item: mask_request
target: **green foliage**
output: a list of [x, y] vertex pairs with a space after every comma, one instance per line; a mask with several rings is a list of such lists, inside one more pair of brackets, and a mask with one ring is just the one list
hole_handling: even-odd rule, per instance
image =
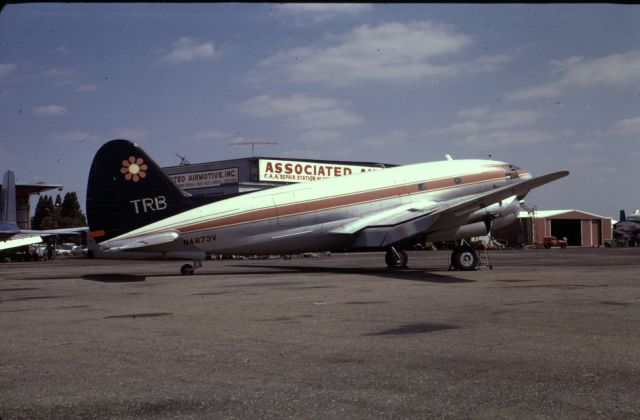
[[86, 217], [82, 211], [75, 192], [70, 192], [65, 194], [63, 200], [58, 193], [54, 202], [51, 196], [45, 195], [41, 195], [36, 206], [35, 213], [31, 220], [32, 229], [53, 229], [71, 227], [78, 227], [87, 225]]

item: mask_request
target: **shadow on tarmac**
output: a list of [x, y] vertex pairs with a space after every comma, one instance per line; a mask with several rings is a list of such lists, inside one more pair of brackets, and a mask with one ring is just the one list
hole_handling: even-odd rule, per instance
[[[83, 280], [107, 283], [123, 283], [144, 282], [147, 278], [164, 277], [181, 277], [185, 278], [203, 276], [238, 276], [257, 275], [270, 276], [285, 275], [294, 273], [307, 274], [325, 274], [373, 276], [388, 279], [444, 284], [473, 283], [477, 281], [456, 277], [448, 274], [444, 275], [421, 269], [408, 268], [395, 270], [386, 268], [350, 267], [288, 266], [257, 265], [251, 264], [234, 264], [223, 270], [212, 272], [198, 269], [192, 276], [181, 276], [175, 272], [170, 272], [158, 274], [139, 275], [112, 273], [90, 274], [82, 276]], [[279, 285], [290, 285], [290, 282], [280, 282], [276, 285], [272, 282], [259, 282], [254, 286]], [[237, 268], [237, 270], [231, 270], [227, 268]]]
[[146, 280], [146, 276], [125, 274], [109, 273], [103, 274], [91, 274], [82, 276], [82, 279], [87, 280], [99, 282], [110, 283], [117, 283], [138, 282], [142, 282]]
[[[302, 266], [279, 266], [241, 265], [239, 264], [232, 267], [255, 268], [272, 268], [268, 271], [261, 274], [289, 274], [292, 272], [297, 272], [305, 274], [324, 273], [343, 275], [359, 275], [374, 276], [391, 279], [400, 280], [419, 281], [421, 282], [451, 284], [456, 283], [474, 283], [474, 280], [459, 278], [448, 275], [443, 275], [437, 274], [421, 269], [413, 269], [409, 268], [394, 270], [386, 268], [377, 268], [355, 267], [351, 268], [343, 267], [324, 267]], [[224, 275], [238, 275], [257, 274], [253, 272], [242, 271], [237, 273], [231, 272], [225, 272]]]

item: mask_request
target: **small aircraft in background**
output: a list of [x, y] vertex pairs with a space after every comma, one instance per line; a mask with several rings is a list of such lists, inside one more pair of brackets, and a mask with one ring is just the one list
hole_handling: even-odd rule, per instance
[[[86, 208], [91, 238], [89, 249], [94, 258], [189, 259], [194, 263], [182, 265], [181, 274], [192, 274], [208, 254], [262, 255], [328, 251], [384, 250], [387, 267], [400, 268], [407, 266], [407, 253], [403, 250], [418, 238], [434, 241], [455, 240], [485, 235], [493, 228], [506, 225], [516, 220], [519, 203], [530, 190], [568, 175], [565, 170], [534, 178], [529, 172], [508, 163], [489, 160], [452, 160], [414, 164], [340, 177], [277, 187], [245, 194], [198, 206], [173, 183], [141, 148], [129, 140], [112, 140], [101, 147], [95, 156], [89, 174]], [[451, 260], [453, 267], [462, 270], [474, 270], [480, 262], [477, 252], [466, 244], [454, 248]]]
[[0, 191], [0, 250], [8, 249], [42, 242], [42, 236], [79, 233], [88, 229], [87, 227], [67, 228], [44, 230], [23, 230], [19, 228], [17, 224], [16, 201], [15, 176], [13, 172], [9, 170], [3, 176], [2, 188]]
[[640, 244], [640, 212], [636, 211], [634, 214], [627, 217], [624, 210], [620, 210], [620, 219], [613, 227], [613, 232], [614, 240], [622, 241], [624, 245], [633, 246]]

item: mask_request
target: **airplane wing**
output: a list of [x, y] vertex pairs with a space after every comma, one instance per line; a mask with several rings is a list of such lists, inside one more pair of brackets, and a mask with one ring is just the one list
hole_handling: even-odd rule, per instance
[[56, 235], [73, 234], [77, 234], [86, 231], [88, 231], [88, 227], [75, 227], [73, 228], [61, 228], [57, 229], [37, 230], [20, 230], [20, 233], [27, 234], [35, 234], [45, 236]]
[[510, 197], [516, 196], [520, 200], [532, 189], [553, 181], [568, 175], [568, 171], [561, 171], [522, 181], [481, 193], [442, 202], [427, 201], [420, 203], [412, 203], [359, 219], [352, 220], [331, 232], [338, 234], [358, 234], [353, 247], [385, 247], [403, 239], [425, 232], [440, 218], [451, 218], [456, 219], [463, 218], [475, 211]]
[[9, 239], [0, 242], [0, 250], [8, 249], [18, 247], [29, 245], [42, 242], [42, 237], [38, 235], [27, 235], [20, 233], [14, 235]]

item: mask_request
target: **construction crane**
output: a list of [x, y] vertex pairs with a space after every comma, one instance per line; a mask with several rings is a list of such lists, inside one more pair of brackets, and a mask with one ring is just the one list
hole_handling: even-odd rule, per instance
[[239, 141], [241, 142], [237, 142], [227, 143], [230, 145], [251, 145], [251, 155], [253, 158], [254, 154], [254, 150], [256, 145], [274, 145], [278, 144], [277, 142], [261, 141]]

